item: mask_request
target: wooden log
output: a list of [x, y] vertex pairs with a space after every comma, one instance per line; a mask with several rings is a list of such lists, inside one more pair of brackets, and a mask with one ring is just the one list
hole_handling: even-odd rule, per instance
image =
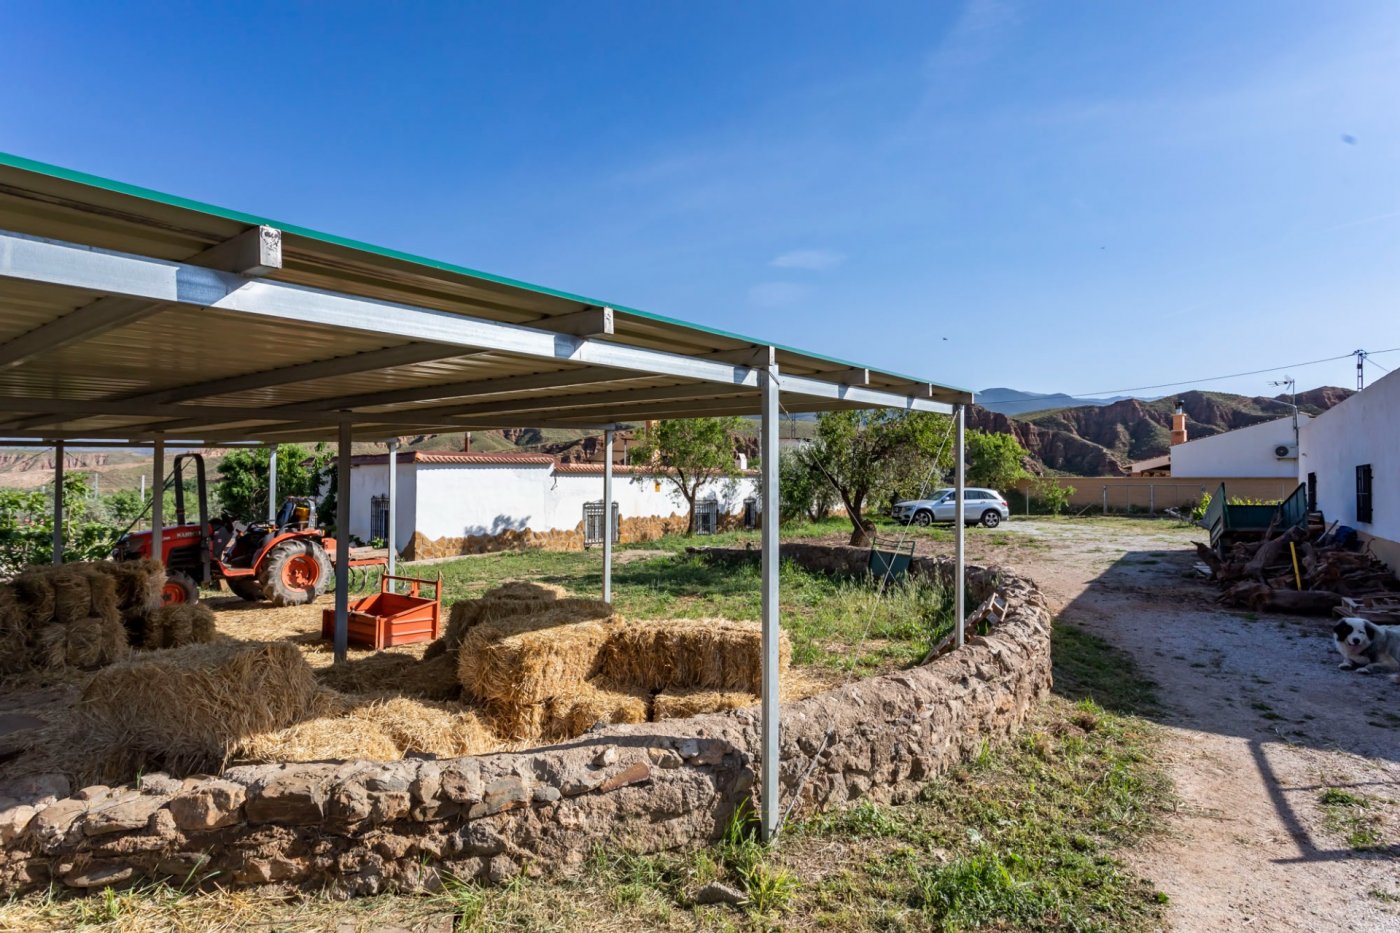
[[1264, 543], [1245, 567], [1245, 574], [1263, 580], [1265, 568], [1272, 564], [1280, 562], [1287, 553], [1288, 544], [1302, 539], [1301, 529], [1291, 528], [1283, 534]]

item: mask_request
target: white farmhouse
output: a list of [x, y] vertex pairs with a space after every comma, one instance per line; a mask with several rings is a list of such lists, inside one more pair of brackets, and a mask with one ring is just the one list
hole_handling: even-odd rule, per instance
[[1309, 486], [1310, 499], [1329, 522], [1338, 521], [1356, 528], [1370, 543], [1375, 555], [1400, 570], [1400, 371], [1388, 375], [1302, 426], [1299, 449], [1298, 478]]
[[[1206, 477], [1214, 479], [1278, 477], [1291, 478], [1298, 474], [1298, 442], [1293, 415], [1193, 440], [1185, 440], [1184, 415], [1179, 415], [1181, 441], [1176, 443], [1176, 431], [1174, 426], [1174, 442], [1170, 449], [1170, 477]], [[1311, 418], [1300, 413], [1297, 417], [1298, 430], [1302, 431]]]
[[[405, 559], [423, 559], [533, 546], [576, 550], [584, 546], [584, 505], [603, 499], [603, 464], [564, 464], [545, 454], [410, 451], [397, 456], [395, 539]], [[657, 482], [627, 466], [614, 466], [613, 490], [621, 542], [650, 540], [686, 529], [686, 506], [669, 482]], [[365, 455], [352, 459], [350, 491], [350, 534], [366, 541], [387, 536], [388, 455]], [[702, 487], [698, 499], [716, 498], [721, 528], [743, 521], [745, 501], [757, 497], [756, 475], [748, 471], [735, 480]]]

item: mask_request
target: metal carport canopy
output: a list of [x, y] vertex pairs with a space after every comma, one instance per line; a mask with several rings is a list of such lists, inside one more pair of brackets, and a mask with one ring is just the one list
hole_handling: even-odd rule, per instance
[[[971, 392], [465, 269], [0, 154], [0, 439], [55, 442], [55, 488], [61, 491], [64, 442], [151, 442], [156, 489], [163, 480], [166, 445], [337, 439], [339, 488], [349, 489], [351, 437], [387, 440], [413, 434], [515, 426], [604, 427], [623, 421], [729, 414], [759, 414], [764, 515], [777, 515], [779, 406], [793, 412], [880, 407], [955, 413], [956, 489], [963, 489], [963, 422]], [[769, 839], [778, 829], [778, 528], [765, 520], [762, 530], [761, 828]], [[336, 561], [335, 656], [347, 657], [348, 562]], [[959, 645], [963, 636], [962, 495], [957, 496], [954, 609]], [[348, 553], [349, 495], [337, 496], [337, 552]], [[163, 519], [160, 494], [152, 497], [152, 554], [158, 558]], [[63, 498], [54, 497], [54, 527], [62, 528]], [[55, 534], [54, 560], [62, 561], [61, 535]]]
[[341, 421], [352, 420], [356, 437], [375, 438], [509, 426], [591, 427], [632, 419], [759, 413], [758, 372], [771, 361], [777, 363], [782, 406], [791, 412], [880, 407], [946, 412], [973, 397], [965, 390], [855, 364], [351, 241], [5, 155], [0, 159], [0, 437], [196, 441], [332, 439]]

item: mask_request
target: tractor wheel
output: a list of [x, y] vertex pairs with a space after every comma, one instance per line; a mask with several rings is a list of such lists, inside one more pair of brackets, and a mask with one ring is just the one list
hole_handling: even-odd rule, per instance
[[331, 575], [331, 564], [324, 549], [313, 541], [293, 539], [277, 544], [266, 556], [258, 576], [264, 598], [277, 607], [307, 604], [313, 601], [328, 587]]
[[198, 601], [198, 589], [193, 579], [188, 575], [179, 571], [167, 571], [166, 580], [161, 591], [161, 599], [162, 605], [168, 605], [186, 603], [193, 603]]
[[264, 596], [263, 585], [254, 577], [238, 577], [236, 578], [224, 578], [231, 592], [242, 600], [251, 602], [263, 600]]

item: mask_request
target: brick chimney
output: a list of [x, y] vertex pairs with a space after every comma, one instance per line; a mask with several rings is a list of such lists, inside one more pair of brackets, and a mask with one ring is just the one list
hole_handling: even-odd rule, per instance
[[1184, 400], [1178, 399], [1176, 408], [1172, 416], [1172, 424], [1170, 444], [1174, 446], [1188, 441], [1186, 421], [1186, 415], [1184, 411]]

